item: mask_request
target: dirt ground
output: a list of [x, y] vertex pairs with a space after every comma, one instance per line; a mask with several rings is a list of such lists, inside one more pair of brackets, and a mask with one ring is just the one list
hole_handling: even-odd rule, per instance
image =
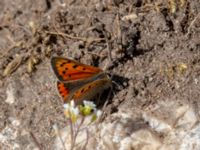
[[46, 149], [50, 149], [55, 138], [52, 126], [57, 123], [60, 128], [66, 126], [66, 122], [63, 112], [63, 103], [56, 91], [55, 82], [57, 80], [51, 69], [50, 62], [50, 58], [57, 55], [67, 57], [71, 57], [83, 63], [97, 66], [104, 69], [113, 76], [112, 80], [118, 84], [114, 86], [113, 95], [109, 98], [108, 114], [117, 112], [120, 109], [127, 109], [131, 110], [137, 114], [137, 109], [144, 110], [159, 101], [183, 101], [195, 107], [198, 114], [200, 110], [200, 12], [200, 4], [199, 0], [186, 1], [144, 0], [73, 0], [38, 0], [37, 2], [32, 0], [0, 0], [0, 131], [4, 131], [5, 127], [10, 129], [5, 133], [9, 138], [0, 141], [0, 148], [3, 149], [24, 149], [33, 149], [37, 144]]

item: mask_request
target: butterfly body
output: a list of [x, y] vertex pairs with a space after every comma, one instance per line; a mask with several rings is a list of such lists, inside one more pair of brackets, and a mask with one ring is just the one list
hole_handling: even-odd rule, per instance
[[51, 59], [51, 63], [53, 70], [57, 77], [59, 81], [57, 81], [57, 88], [59, 93], [63, 99], [65, 103], [68, 102], [73, 99], [77, 104], [82, 102], [84, 100], [91, 100], [96, 94], [101, 92], [105, 89], [109, 87], [111, 87], [112, 83], [106, 73], [105, 73], [99, 68], [83, 64], [73, 60], [67, 58], [59, 57], [54, 57]]

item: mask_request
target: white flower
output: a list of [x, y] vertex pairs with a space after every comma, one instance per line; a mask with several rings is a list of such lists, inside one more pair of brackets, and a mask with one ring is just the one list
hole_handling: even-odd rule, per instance
[[74, 101], [72, 100], [73, 101], [69, 101], [71, 102], [63, 105], [65, 114], [66, 116], [67, 117], [72, 118], [70, 117], [74, 118], [75, 116], [75, 118], [79, 115], [79, 111], [80, 112], [78, 107], [76, 107]]
[[69, 109], [70, 105], [69, 107], [69, 103], [63, 105], [64, 109]]
[[72, 109], [71, 108], [71, 112], [73, 112], [73, 114], [77, 116], [79, 113], [79, 108], [77, 107]]
[[96, 110], [96, 104], [93, 103], [95, 102], [89, 101], [84, 100], [83, 103], [85, 107], [90, 107], [92, 109]]

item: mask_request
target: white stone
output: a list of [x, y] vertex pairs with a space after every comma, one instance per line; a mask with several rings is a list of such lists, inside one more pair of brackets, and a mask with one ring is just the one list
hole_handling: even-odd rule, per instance
[[9, 104], [13, 104], [15, 102], [14, 91], [13, 87], [9, 86], [8, 87], [6, 91], [7, 97], [5, 101], [5, 102]]

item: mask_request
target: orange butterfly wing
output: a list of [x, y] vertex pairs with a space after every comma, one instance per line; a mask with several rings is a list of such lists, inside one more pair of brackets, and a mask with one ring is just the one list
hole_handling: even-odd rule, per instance
[[70, 89], [65, 85], [66, 84], [58, 81], [57, 82], [57, 88], [59, 93], [65, 102], [67, 100], [70, 94]]
[[112, 83], [111, 80], [105, 77], [106, 78], [96, 80], [78, 88], [76, 88], [74, 89], [69, 86], [71, 85], [67, 83], [63, 83], [58, 81], [57, 84], [57, 88], [59, 93], [63, 99], [64, 101], [64, 103], [66, 103], [72, 99], [76, 101], [74, 102], [77, 104], [82, 102], [82, 100], [89, 100], [95, 96], [98, 93], [109, 87], [111, 87]]
[[83, 64], [73, 60], [67, 58], [59, 57], [53, 57], [51, 60], [51, 64], [54, 72], [60, 81], [74, 81], [89, 78], [93, 76], [98, 74], [98, 73], [102, 72], [102, 70], [96, 67], [91, 66]]
[[96, 80], [83, 86], [76, 91], [75, 91], [73, 95], [73, 99], [78, 100], [76, 101], [89, 100], [92, 98], [98, 93], [102, 92], [105, 89], [109, 87], [111, 87], [112, 82], [111, 81], [111, 80], [106, 77], [105, 78]]
[[100, 91], [101, 91], [111, 85], [111, 81], [105, 74], [102, 70], [96, 67], [91, 66], [83, 64], [73, 60], [67, 58], [59, 57], [53, 57], [51, 60], [51, 64], [54, 72], [58, 78], [60, 80], [58, 81], [57, 82], [57, 88], [59, 93], [63, 99], [65, 103], [73, 99], [74, 99], [76, 103], [81, 103], [83, 99], [88, 100], [90, 99]]

